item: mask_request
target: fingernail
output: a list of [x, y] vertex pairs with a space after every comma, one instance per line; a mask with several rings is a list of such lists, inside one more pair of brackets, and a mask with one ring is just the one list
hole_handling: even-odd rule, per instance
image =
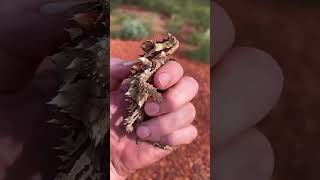
[[145, 139], [151, 136], [151, 132], [150, 128], [149, 128], [145, 126], [139, 126], [137, 130], [137, 136], [142, 139]]
[[148, 102], [147, 104], [146, 102], [145, 109], [146, 113], [149, 115], [155, 115], [159, 113], [160, 109], [160, 108], [159, 104], [152, 102]]
[[161, 73], [159, 76], [159, 81], [161, 86], [166, 87], [168, 84], [170, 80], [170, 76], [166, 73]]

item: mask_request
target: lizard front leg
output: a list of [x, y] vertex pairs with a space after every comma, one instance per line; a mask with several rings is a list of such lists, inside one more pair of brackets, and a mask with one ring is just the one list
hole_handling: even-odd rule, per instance
[[159, 93], [155, 87], [151, 84], [147, 82], [142, 82], [139, 84], [143, 87], [140, 88], [143, 88], [142, 91], [147, 92], [145, 93], [149, 95], [148, 99], [152, 99], [154, 101], [158, 103], [161, 103], [163, 101], [161, 93]]
[[[158, 103], [161, 103], [163, 101], [161, 93], [157, 91], [157, 89], [151, 84], [147, 82], [142, 82], [140, 83], [143, 88], [143, 91], [148, 92], [145, 94], [148, 94], [150, 99], [151, 98], [154, 101]], [[174, 148], [168, 145], [162, 144], [157, 142], [145, 141], [151, 144], [156, 147], [166, 150], [174, 150]], [[137, 121], [138, 125], [140, 122], [141, 121]]]

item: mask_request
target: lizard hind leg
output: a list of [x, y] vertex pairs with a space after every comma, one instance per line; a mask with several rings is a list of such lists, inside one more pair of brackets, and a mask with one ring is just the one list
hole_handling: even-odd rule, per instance
[[132, 133], [135, 128], [134, 127], [135, 124], [143, 119], [144, 119], [144, 114], [141, 110], [140, 108], [137, 108], [131, 113], [130, 114], [124, 121], [126, 122], [124, 123], [126, 130], [126, 132], [130, 133], [131, 131]]

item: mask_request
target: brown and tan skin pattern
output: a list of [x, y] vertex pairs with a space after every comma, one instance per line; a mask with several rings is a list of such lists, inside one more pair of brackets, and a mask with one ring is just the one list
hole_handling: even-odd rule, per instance
[[[141, 48], [144, 52], [143, 56], [139, 58], [139, 62], [132, 67], [131, 74], [125, 81], [128, 85], [128, 89], [125, 94], [127, 98], [126, 99], [129, 103], [128, 109], [128, 114], [124, 121], [127, 133], [134, 131], [134, 126], [139, 123], [146, 119], [143, 107], [146, 102], [150, 100], [160, 103], [162, 102], [162, 97], [160, 92], [158, 92], [157, 88], [152, 85], [151, 80], [156, 71], [166, 63], [170, 60], [174, 60], [172, 56], [179, 46], [179, 41], [172, 35], [168, 32], [168, 37], [160, 42], [155, 42], [150, 40], [142, 43]], [[170, 147], [154, 143], [155, 146], [166, 149]]]

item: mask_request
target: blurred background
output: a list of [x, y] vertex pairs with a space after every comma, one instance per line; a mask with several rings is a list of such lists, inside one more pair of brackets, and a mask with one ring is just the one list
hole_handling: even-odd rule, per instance
[[271, 54], [281, 66], [285, 76], [284, 89], [282, 96], [278, 104], [259, 126], [260, 130], [268, 137], [274, 149], [275, 155], [275, 168], [273, 180], [319, 180], [320, 145], [319, 141], [320, 137], [320, 56], [319, 50], [320, 46], [320, 0], [244, 0], [240, 1], [230, 0], [216, 0], [230, 15], [236, 28], [236, 46], [252, 46], [263, 50]]
[[175, 179], [179, 180], [196, 179], [210, 179], [210, 77], [210, 0], [172, 0], [168, 1], [164, 0], [112, 0], [110, 24], [111, 33], [110, 48], [111, 57], [115, 57], [127, 60], [136, 60], [142, 53], [139, 45], [145, 40], [160, 40], [165, 37], [168, 32], [176, 36], [180, 42], [180, 47], [175, 56], [177, 60], [183, 67], [185, 71], [185, 75], [192, 76], [198, 81], [200, 86], [198, 95], [193, 101], [197, 111], [197, 115], [194, 124], [197, 128], [199, 134], [196, 140], [192, 144], [179, 147], [177, 151], [173, 153], [159, 162], [154, 164], [147, 168], [138, 171], [128, 178], [130, 180], [153, 179], [163, 179], [168, 180]]
[[111, 25], [111, 34], [113, 38], [118, 38], [124, 40], [136, 40], [147, 39], [159, 34], [165, 34], [168, 32], [177, 36], [177, 37], [183, 44], [181, 49], [189, 59], [204, 63], [209, 63], [210, 55], [209, 49], [210, 45], [210, 0], [178, 0], [164, 1], [158, 0], [154, 1], [146, 0], [112, 0]]

